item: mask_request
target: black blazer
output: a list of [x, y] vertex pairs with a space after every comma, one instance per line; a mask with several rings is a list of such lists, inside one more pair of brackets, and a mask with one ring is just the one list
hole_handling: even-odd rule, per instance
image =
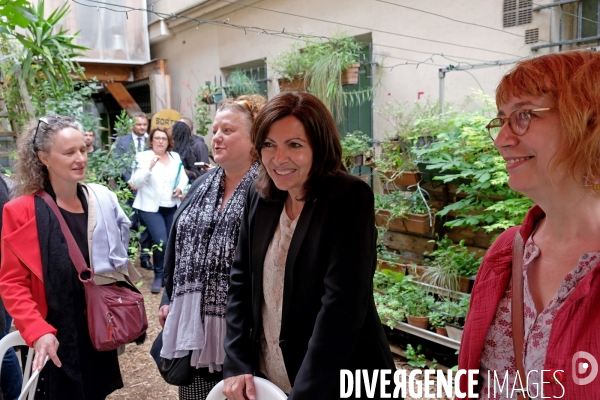
[[[339, 396], [340, 369], [395, 369], [390, 350], [374, 302], [372, 281], [376, 265], [376, 231], [374, 219], [374, 196], [368, 185], [359, 179], [345, 173], [339, 173], [324, 184], [315, 201], [305, 203], [290, 245], [285, 272], [280, 343], [288, 375], [293, 388], [289, 399], [326, 399]], [[228, 295], [227, 322], [225, 349], [224, 378], [238, 375], [258, 372], [258, 358], [260, 347], [263, 266], [267, 250], [278, 224], [284, 203], [265, 202], [251, 187], [248, 196], [235, 258], [231, 271], [231, 283]]]

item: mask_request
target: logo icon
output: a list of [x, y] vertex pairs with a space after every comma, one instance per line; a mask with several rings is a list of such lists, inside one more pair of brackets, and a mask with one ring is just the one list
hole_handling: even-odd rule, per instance
[[[575, 384], [580, 385], [586, 385], [590, 383], [595, 379], [598, 374], [599, 370], [598, 363], [594, 356], [587, 352], [583, 351], [579, 351], [574, 354], [572, 361], [572, 373], [573, 379]], [[586, 378], [581, 378], [578, 376], [584, 375], [590, 373]], [[583, 358], [585, 362], [581, 360]]]

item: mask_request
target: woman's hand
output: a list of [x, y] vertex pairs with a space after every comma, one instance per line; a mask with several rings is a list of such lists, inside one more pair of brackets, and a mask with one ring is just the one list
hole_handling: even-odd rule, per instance
[[160, 159], [161, 157], [157, 155], [155, 155], [150, 162], [149, 169], [151, 172], [153, 168]]
[[159, 308], [159, 309], [158, 317], [161, 327], [164, 328], [165, 322], [167, 317], [169, 313], [169, 305], [164, 305]]
[[175, 198], [182, 197], [182, 190], [180, 188], [176, 188], [173, 190], [173, 194], [172, 197]]
[[227, 397], [228, 400], [255, 400], [255, 389], [253, 381], [253, 375], [249, 374], [242, 375], [234, 376], [225, 379], [224, 382], [223, 394]]
[[41, 370], [43, 367], [47, 355], [53, 361], [56, 366], [60, 368], [63, 365], [57, 356], [57, 350], [59, 346], [59, 343], [54, 334], [49, 333], [40, 337], [34, 344], [35, 356], [32, 365], [32, 371]]

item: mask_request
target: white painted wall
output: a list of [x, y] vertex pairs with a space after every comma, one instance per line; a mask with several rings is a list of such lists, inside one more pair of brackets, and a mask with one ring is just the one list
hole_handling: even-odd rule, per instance
[[[508, 60], [533, 55], [524, 39], [525, 29], [539, 28], [540, 41], [550, 39], [551, 10], [534, 12], [532, 24], [502, 29], [502, 0], [461, 0], [447, 1], [391, 0], [387, 3], [374, 0], [301, 0], [248, 0], [243, 2], [254, 6], [296, 15], [288, 15], [262, 10], [231, 5], [222, 1], [174, 1], [160, 0], [154, 2], [156, 7], [162, 5], [164, 10], [198, 18], [220, 20], [230, 19], [227, 23], [321, 36], [330, 36], [341, 31], [354, 35], [372, 34], [374, 60], [383, 68], [376, 69], [382, 80], [373, 104], [374, 108], [388, 101], [413, 102], [437, 101], [439, 93], [438, 68], [452, 65]], [[187, 117], [192, 115], [188, 101], [193, 99], [197, 87], [205, 81], [220, 76], [222, 68], [266, 58], [267, 62], [280, 52], [286, 50], [295, 39], [247, 32], [221, 25], [186, 23], [181, 20], [166, 20], [171, 36], [151, 46], [152, 58], [167, 58], [169, 71], [172, 77], [174, 102]], [[508, 65], [468, 71], [455, 71], [447, 73], [445, 81], [446, 101], [457, 104], [461, 103], [475, 90], [481, 89], [491, 96], [499, 80], [512, 66]], [[495, 30], [453, 21], [425, 13], [395, 6], [390, 2], [459, 20], [490, 27]], [[387, 123], [375, 115], [374, 133], [375, 139], [382, 139]], [[270, 70], [270, 96], [278, 91], [276, 78]], [[170, 11], [167, 4], [178, 3], [177, 11]], [[398, 65], [407, 62], [423, 62], [418, 65]], [[182, 9], [182, 3], [189, 5], [189, 9]], [[337, 24], [349, 24], [357, 27], [342, 26]]]

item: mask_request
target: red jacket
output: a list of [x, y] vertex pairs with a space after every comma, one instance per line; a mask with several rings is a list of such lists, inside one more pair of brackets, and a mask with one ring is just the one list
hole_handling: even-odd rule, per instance
[[56, 329], [45, 321], [48, 309], [45, 294], [42, 267], [34, 205], [34, 195], [20, 197], [7, 203], [4, 208], [0, 250], [1, 254], [0, 279], [0, 294], [8, 312], [14, 319], [15, 325], [25, 340], [28, 346], [33, 347], [33, 342], [45, 334], [50, 333], [56, 334]]
[[[545, 383], [543, 389], [544, 397], [570, 399], [597, 399], [600, 395], [600, 374], [588, 385], [576, 385], [573, 376], [574, 368], [580, 364], [573, 362], [573, 355], [579, 351], [589, 352], [600, 364], [600, 266], [593, 269], [576, 287], [558, 313], [553, 323], [544, 366], [544, 370], [563, 370], [561, 384]], [[538, 206], [534, 206], [528, 213], [521, 227], [514, 227], [503, 233], [494, 243], [487, 253], [477, 276], [471, 296], [470, 306], [459, 353], [459, 369], [479, 369], [485, 338], [500, 301], [506, 290], [511, 276], [512, 260], [512, 246], [515, 233], [519, 232], [525, 242], [529, 237], [538, 221], [543, 218], [544, 213]], [[464, 375], [459, 382], [461, 390], [466, 393], [467, 381]], [[543, 381], [550, 381], [551, 373], [545, 373]]]

